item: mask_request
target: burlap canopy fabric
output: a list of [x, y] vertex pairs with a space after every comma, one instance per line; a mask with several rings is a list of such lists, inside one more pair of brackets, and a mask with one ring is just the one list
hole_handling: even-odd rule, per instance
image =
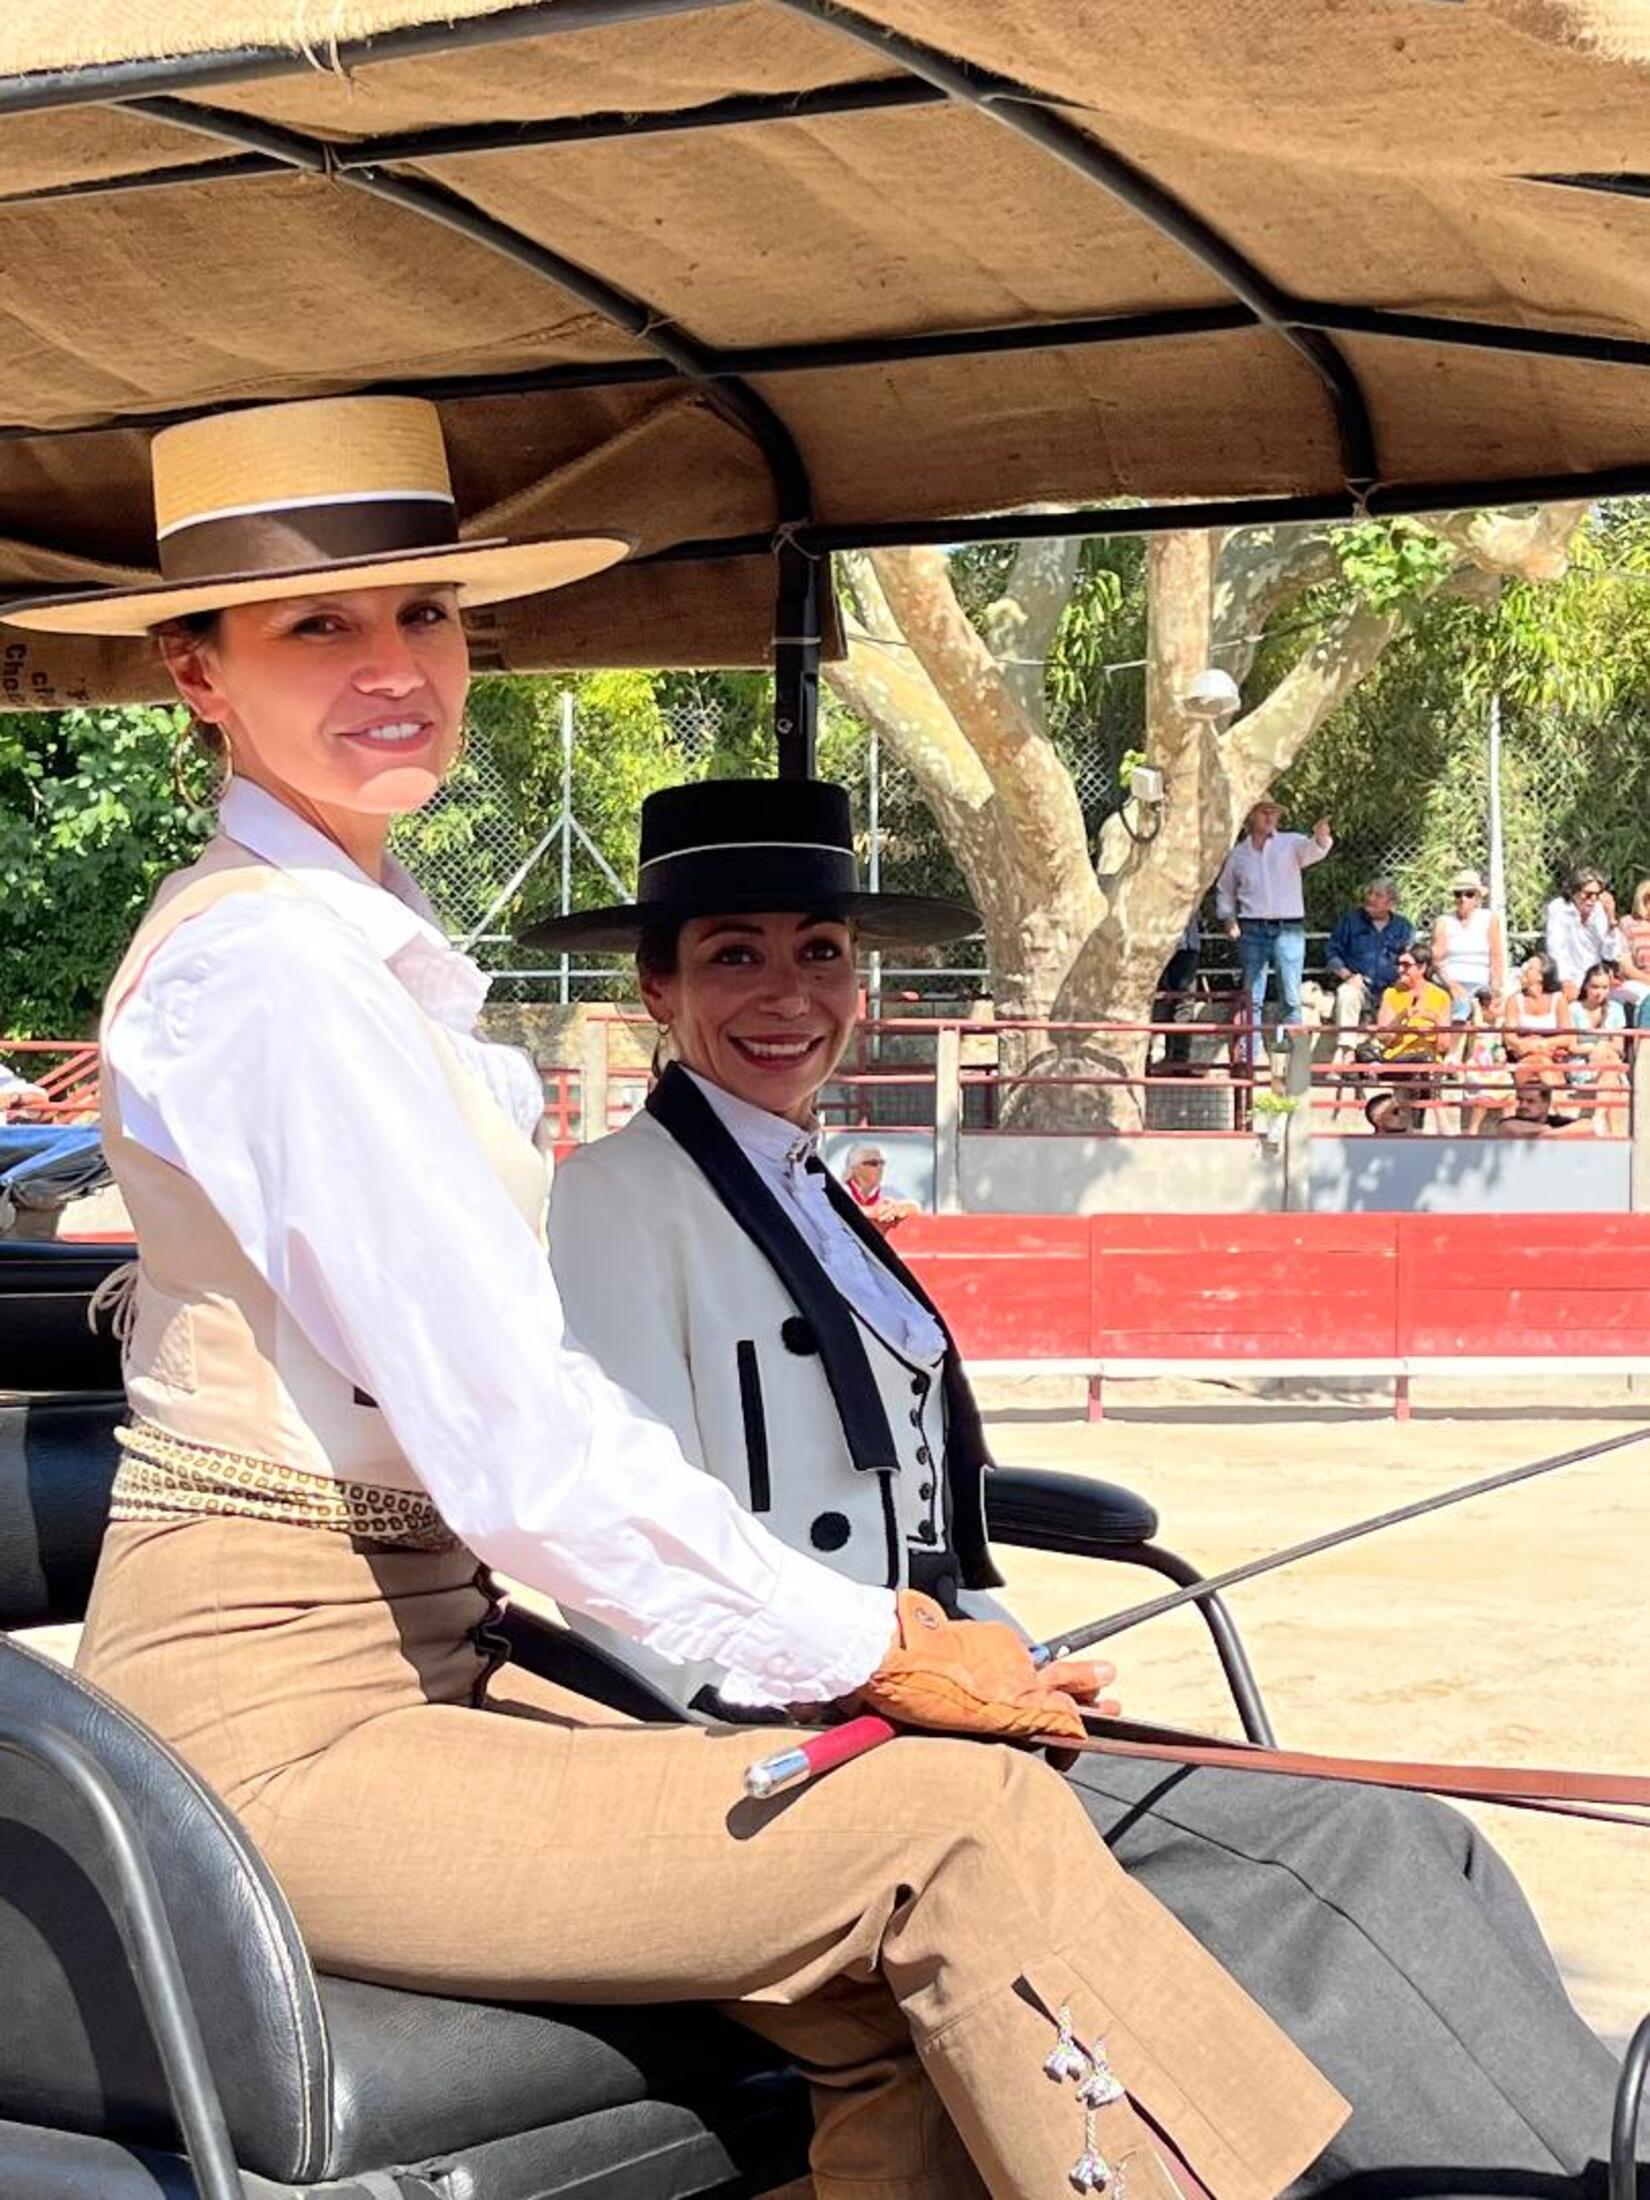
[[[33, 0], [0, 19], [0, 110], [39, 96], [40, 110], [0, 114], [0, 425], [0, 516], [0, 593], [139, 576], [153, 565], [141, 422], [201, 405], [628, 361], [658, 377], [615, 386], [441, 398], [466, 534], [618, 529], [637, 538], [643, 563], [492, 615], [482, 651], [496, 665], [763, 662], [773, 626], [773, 561], [759, 547], [785, 516], [769, 458], [741, 422], [572, 292], [462, 236], [317, 173], [210, 174], [234, 149], [155, 115], [86, 102], [47, 74], [246, 48], [257, 72], [177, 96], [333, 144], [466, 122], [647, 114], [898, 76], [889, 60], [772, 0], [726, 0], [640, 19], [586, 1], [570, 29], [514, 8], [508, 40], [375, 59], [352, 40], [499, 15], [503, 0]], [[1650, 199], [1549, 180], [1577, 174], [1650, 176], [1650, 11], [1633, 0], [1256, 0], [862, 0], [856, 14], [1032, 88], [1054, 113], [1157, 180], [1294, 298], [1650, 340]], [[1232, 293], [1185, 249], [1093, 183], [969, 107], [941, 102], [721, 128], [420, 156], [389, 163], [603, 277], [663, 326], [723, 350], [1229, 305]], [[1133, 496], [1160, 500], [1342, 491], [1348, 470], [1323, 382], [1274, 330], [1231, 326], [1160, 340], [754, 374], [750, 384], [796, 439], [818, 522], [855, 526]], [[1381, 483], [1569, 475], [1650, 462], [1650, 369], [1344, 334], [1335, 339], [1368, 400]], [[151, 693], [156, 681], [140, 647], [15, 637], [0, 646], [0, 703]], [[683, 544], [751, 538], [747, 556], [646, 562]], [[167, 184], [63, 196], [64, 187], [160, 171]]]

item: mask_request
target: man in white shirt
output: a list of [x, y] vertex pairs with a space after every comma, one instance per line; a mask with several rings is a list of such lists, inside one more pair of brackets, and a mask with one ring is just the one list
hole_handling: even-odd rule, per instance
[[[1567, 1001], [1578, 998], [1588, 971], [1598, 963], [1619, 963], [1628, 959], [1612, 896], [1597, 871], [1582, 868], [1571, 876], [1564, 893], [1550, 901], [1545, 912], [1544, 937], [1545, 950], [1555, 964]], [[1614, 984], [1611, 997], [1634, 1009], [1650, 994], [1650, 987], [1631, 979]]]
[[[1269, 971], [1277, 971], [1284, 1026], [1300, 1022], [1305, 943], [1302, 872], [1328, 854], [1334, 844], [1327, 816], [1318, 820], [1311, 835], [1278, 831], [1282, 810], [1277, 802], [1264, 798], [1251, 808], [1244, 832], [1228, 856], [1216, 882], [1216, 911], [1231, 936], [1238, 940], [1244, 984], [1250, 996], [1254, 1026], [1262, 1023]], [[1248, 1058], [1253, 1061], [1258, 1042], [1251, 1035]]]

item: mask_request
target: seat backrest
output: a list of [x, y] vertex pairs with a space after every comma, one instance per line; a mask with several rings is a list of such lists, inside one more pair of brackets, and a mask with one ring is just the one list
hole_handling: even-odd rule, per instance
[[83, 1617], [108, 1517], [110, 1489], [119, 1458], [113, 1432], [126, 1415], [124, 1396], [103, 1394], [0, 1405], [0, 1630], [76, 1622]]
[[[0, 1639], [0, 1715], [25, 1727], [51, 1725], [80, 1744], [107, 1772], [133, 1814], [157, 1875], [240, 2165], [267, 2178], [300, 2183], [325, 2175], [333, 2076], [315, 1978], [286, 1900], [233, 1815], [159, 1738], [77, 1674], [15, 1642]], [[0, 2118], [140, 2141], [172, 2138], [165, 2083], [114, 1919], [121, 1911], [102, 1850], [85, 1811], [53, 1777], [8, 1751], [0, 1753]]]
[[131, 1242], [103, 1244], [0, 1239], [0, 1388], [31, 1392], [112, 1389], [121, 1383], [119, 1342], [108, 1319], [94, 1328], [88, 1320], [93, 1296], [110, 1272], [132, 1261]]

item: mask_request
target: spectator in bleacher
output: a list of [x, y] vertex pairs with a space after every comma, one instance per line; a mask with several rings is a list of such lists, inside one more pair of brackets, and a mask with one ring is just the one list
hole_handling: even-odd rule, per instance
[[1190, 1059], [1191, 1036], [1178, 1014], [1195, 981], [1199, 965], [1202, 936], [1200, 909], [1194, 908], [1177, 945], [1162, 973], [1151, 1013], [1152, 1024], [1178, 1026], [1165, 1037], [1162, 1059], [1165, 1064], [1185, 1065]]
[[[1620, 918], [1618, 926], [1624, 951], [1622, 961], [1623, 975], [1628, 981], [1643, 984], [1650, 988], [1650, 879], [1641, 879], [1635, 888], [1630, 915]], [[1641, 1029], [1650, 1025], [1650, 989], [1637, 1005], [1635, 1021]]]
[[1554, 1113], [1552, 1103], [1554, 1091], [1562, 1084], [1562, 1073], [1544, 1062], [1529, 1059], [1515, 1067], [1513, 1110], [1496, 1123], [1493, 1135], [1522, 1138], [1588, 1135], [1590, 1126], [1578, 1118]]
[[1508, 1066], [1505, 1041], [1496, 1016], [1497, 997], [1487, 985], [1475, 995], [1466, 1030], [1466, 1045], [1463, 1057], [1464, 1083], [1461, 1098], [1461, 1131], [1467, 1135], [1480, 1135], [1512, 1106], [1512, 1074]]
[[1506, 947], [1501, 915], [1487, 906], [1484, 882], [1477, 872], [1469, 868], [1457, 872], [1449, 884], [1453, 908], [1436, 919], [1432, 942], [1435, 974], [1452, 996], [1452, 1020], [1461, 1024], [1471, 1022], [1475, 1000], [1482, 989], [1488, 988], [1498, 1004], [1506, 993]]
[[1365, 1104], [1364, 1113], [1371, 1132], [1382, 1136], [1411, 1134], [1416, 1128], [1415, 1109], [1407, 1097], [1401, 1097], [1390, 1090], [1382, 1088], [1370, 1094]]
[[[1437, 1098], [1439, 1078], [1424, 1073], [1424, 1066], [1440, 1062], [1446, 1050], [1451, 1021], [1451, 995], [1431, 976], [1431, 953], [1424, 947], [1412, 944], [1398, 956], [1395, 983], [1383, 991], [1376, 1019], [1376, 1045], [1384, 1065], [1405, 1064], [1402, 1082], [1407, 1099], [1417, 1108]], [[1434, 1110], [1428, 1110], [1422, 1128], [1438, 1130]]]
[[1505, 1045], [1515, 1064], [1531, 1059], [1550, 1061], [1566, 1059], [1573, 1051], [1573, 1034], [1568, 1018], [1568, 1006], [1557, 966], [1549, 954], [1533, 954], [1520, 966], [1518, 989], [1509, 995], [1504, 1014]]
[[1341, 1031], [1372, 1021], [1383, 992], [1397, 981], [1397, 957], [1412, 944], [1415, 930], [1409, 919], [1396, 912], [1396, 892], [1390, 879], [1374, 878], [1363, 889], [1360, 907], [1342, 914], [1331, 935], [1325, 957], [1326, 972], [1336, 987], [1335, 1020]]
[[1545, 949], [1554, 962], [1566, 999], [1574, 1001], [1589, 970], [1598, 962], [1619, 964], [1622, 972], [1613, 985], [1613, 996], [1634, 1011], [1650, 994], [1650, 980], [1628, 974], [1632, 959], [1617, 921], [1614, 899], [1597, 870], [1581, 869], [1573, 874], [1564, 893], [1548, 903], [1545, 918]]
[[[1244, 831], [1223, 864], [1215, 889], [1217, 914], [1239, 946], [1243, 981], [1250, 998], [1255, 1027], [1262, 1022], [1270, 972], [1276, 970], [1284, 1026], [1299, 1024], [1305, 955], [1305, 933], [1302, 873], [1329, 853], [1334, 843], [1328, 817], [1319, 818], [1311, 835], [1280, 831], [1281, 805], [1267, 797], [1251, 807]], [[1254, 1058], [1257, 1041], [1250, 1037], [1250, 1060]]]
[[1627, 1135], [1625, 1049], [1626, 1010], [1612, 994], [1616, 976], [1610, 965], [1599, 963], [1585, 974], [1578, 998], [1570, 1004], [1570, 1020], [1575, 1036], [1575, 1054], [1568, 1074], [1572, 1089], [1592, 1096], [1592, 1127], [1599, 1136]]
[[845, 1185], [850, 1196], [869, 1222], [886, 1236], [904, 1220], [919, 1211], [916, 1202], [889, 1194], [885, 1184], [886, 1156], [881, 1146], [865, 1143], [851, 1149], [845, 1174]]
[[0, 1120], [9, 1119], [13, 1112], [24, 1105], [46, 1101], [49, 1097], [44, 1088], [25, 1079], [0, 1062]]

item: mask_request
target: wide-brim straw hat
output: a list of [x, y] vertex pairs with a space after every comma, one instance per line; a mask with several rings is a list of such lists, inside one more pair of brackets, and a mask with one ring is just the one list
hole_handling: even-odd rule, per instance
[[523, 932], [522, 943], [535, 948], [615, 953], [634, 949], [645, 926], [711, 916], [788, 912], [851, 920], [866, 946], [930, 946], [979, 931], [979, 914], [965, 904], [933, 897], [864, 891], [859, 884], [847, 790], [833, 783], [813, 780], [713, 780], [663, 789], [648, 797], [642, 806], [637, 898], [632, 902], [553, 918]]
[[542, 537], [527, 541], [462, 540], [436, 406], [416, 398], [344, 397], [254, 407], [192, 420], [157, 432], [151, 444], [160, 579], [152, 584], [41, 595], [0, 607], [0, 620], [40, 631], [135, 637], [166, 621], [233, 606], [336, 590], [451, 583], [467, 607], [555, 589], [594, 574], [625, 556], [633, 543], [621, 533]]

